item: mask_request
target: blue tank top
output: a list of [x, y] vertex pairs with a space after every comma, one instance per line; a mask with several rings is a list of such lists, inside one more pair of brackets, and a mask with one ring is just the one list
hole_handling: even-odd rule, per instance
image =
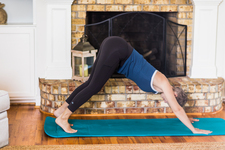
[[140, 89], [146, 92], [148, 92], [159, 93], [154, 89], [153, 84], [153, 79], [157, 71], [153, 66], [144, 59], [142, 55], [138, 53], [134, 48], [133, 51], [126, 61], [125, 62], [122, 67], [118, 68], [117, 72], [121, 74], [123, 74], [128, 78], [132, 80], [138, 85]]

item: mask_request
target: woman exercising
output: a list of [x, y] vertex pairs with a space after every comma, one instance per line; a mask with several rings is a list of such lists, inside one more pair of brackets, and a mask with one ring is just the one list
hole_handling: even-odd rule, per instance
[[65, 132], [70, 133], [76, 133], [77, 130], [72, 129], [70, 124], [68, 122], [70, 115], [83, 104], [87, 101], [95, 94], [100, 91], [103, 86], [111, 76], [116, 69], [118, 73], [124, 74], [128, 78], [134, 81], [143, 91], [156, 93], [160, 92], [162, 97], [165, 102], [169, 104], [173, 111], [175, 115], [179, 118], [181, 122], [185, 125], [194, 133], [200, 133], [207, 134], [211, 133], [211, 131], [194, 128], [191, 122], [199, 120], [195, 119], [189, 119], [186, 114], [182, 107], [183, 107], [187, 100], [187, 96], [181, 88], [171, 86], [168, 80], [162, 73], [158, 71], [150, 64], [133, 48], [123, 39], [115, 36], [112, 36], [105, 39], [101, 44], [97, 58], [93, 66], [91, 74], [88, 80], [73, 91], [64, 104], [53, 113], [57, 117], [55, 121]]

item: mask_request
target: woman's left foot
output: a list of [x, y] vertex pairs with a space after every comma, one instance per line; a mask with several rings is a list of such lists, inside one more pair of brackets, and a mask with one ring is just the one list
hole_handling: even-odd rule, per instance
[[67, 119], [63, 119], [61, 116], [61, 114], [58, 118], [57, 117], [55, 121], [56, 123], [56, 124], [60, 126], [65, 132], [70, 133], [75, 133], [78, 131], [71, 128], [72, 125], [68, 123], [68, 120]]

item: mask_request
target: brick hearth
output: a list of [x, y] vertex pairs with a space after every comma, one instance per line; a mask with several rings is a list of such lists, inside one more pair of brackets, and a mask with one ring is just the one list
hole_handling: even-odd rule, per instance
[[[171, 108], [164, 102], [159, 94], [147, 93], [143, 91], [132, 81], [126, 78], [122, 79], [116, 79], [110, 78], [107, 82], [103, 87], [97, 94], [93, 96], [77, 110], [73, 113], [77, 115], [86, 114], [137, 114], [172, 113]], [[222, 105], [222, 94], [224, 83], [224, 78], [210, 79], [192, 79], [188, 77], [177, 77], [175, 78], [169, 78], [171, 85], [178, 86], [182, 88], [187, 92], [188, 96], [188, 101], [184, 107], [186, 113], [207, 113], [216, 112], [221, 109]], [[81, 82], [72, 80], [52, 80], [40, 79], [39, 84], [41, 92], [41, 111], [49, 113], [53, 113], [56, 109], [62, 105], [62, 104], [71, 93], [75, 89], [82, 84]]]

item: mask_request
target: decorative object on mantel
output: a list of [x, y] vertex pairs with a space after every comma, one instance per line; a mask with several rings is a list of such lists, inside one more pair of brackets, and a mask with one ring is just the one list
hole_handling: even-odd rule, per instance
[[0, 3], [0, 24], [6, 24], [7, 20], [7, 14], [5, 10], [2, 8], [6, 5], [2, 3]]
[[87, 80], [88, 80], [92, 67], [96, 58], [96, 55], [97, 49], [96, 49], [87, 41], [87, 37], [88, 36], [84, 35], [80, 38], [80, 42], [71, 50], [72, 54], [72, 62], [73, 74], [72, 78], [76, 80], [80, 80], [80, 81], [84, 82]]

